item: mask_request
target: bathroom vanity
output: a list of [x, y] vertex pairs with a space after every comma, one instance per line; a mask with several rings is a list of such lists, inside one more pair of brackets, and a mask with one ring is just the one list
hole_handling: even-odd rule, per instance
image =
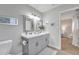
[[42, 51], [45, 47], [47, 47], [48, 44], [49, 34], [48, 32], [43, 32], [38, 34], [34, 34], [28, 35], [30, 34], [26, 35], [24, 32], [22, 35], [22, 39], [23, 45], [22, 46], [23, 50], [23, 54], [26, 55], [33, 55], [37, 54]]
[[[33, 14], [28, 15], [26, 16], [27, 15], [23, 15], [23, 32], [21, 36], [22, 40], [22, 47], [23, 55], [33, 55], [37, 54], [42, 50], [48, 45], [49, 33], [45, 31], [45, 28], [44, 27], [42, 18]], [[31, 16], [32, 16], [32, 17], [31, 18]]]

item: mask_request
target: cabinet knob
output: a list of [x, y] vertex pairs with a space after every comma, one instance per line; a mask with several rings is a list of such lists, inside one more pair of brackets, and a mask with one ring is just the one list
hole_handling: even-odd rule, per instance
[[44, 40], [47, 41], [47, 38]]
[[38, 41], [37, 43], [36, 41], [36, 48], [39, 44]]

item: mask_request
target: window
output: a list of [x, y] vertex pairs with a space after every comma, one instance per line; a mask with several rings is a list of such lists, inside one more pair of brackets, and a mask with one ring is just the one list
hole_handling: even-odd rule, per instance
[[18, 25], [18, 19], [13, 17], [0, 17], [0, 24], [12, 25]]

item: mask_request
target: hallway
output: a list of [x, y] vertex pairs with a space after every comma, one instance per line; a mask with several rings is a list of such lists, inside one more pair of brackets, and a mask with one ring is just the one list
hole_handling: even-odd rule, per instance
[[61, 41], [61, 46], [62, 50], [69, 53], [73, 55], [74, 54], [75, 55], [79, 55], [79, 48], [75, 46], [72, 45], [72, 39], [66, 38], [62, 38]]

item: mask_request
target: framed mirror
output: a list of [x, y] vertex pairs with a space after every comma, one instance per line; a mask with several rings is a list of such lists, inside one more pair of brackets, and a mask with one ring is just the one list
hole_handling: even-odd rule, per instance
[[23, 18], [23, 28], [24, 32], [27, 32], [25, 33], [30, 32], [41, 31], [42, 29], [43, 24], [42, 20], [31, 19], [24, 15]]

